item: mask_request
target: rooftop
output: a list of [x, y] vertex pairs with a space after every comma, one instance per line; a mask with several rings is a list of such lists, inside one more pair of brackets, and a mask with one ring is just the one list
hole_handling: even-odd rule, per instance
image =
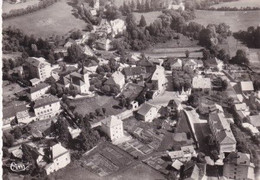
[[50, 87], [50, 85], [45, 83], [41, 83], [35, 86], [30, 88], [30, 93], [33, 93], [38, 91], [47, 87]]
[[244, 91], [254, 91], [253, 82], [251, 81], [242, 81], [241, 84], [241, 90]]
[[9, 118], [15, 116], [17, 116], [15, 115], [19, 112], [25, 111], [27, 110], [26, 105], [27, 104], [15, 104], [11, 105], [7, 107], [3, 107], [3, 119]]
[[194, 77], [192, 83], [192, 87], [196, 89], [210, 89], [211, 87], [211, 82], [210, 78], [196, 77]]
[[57, 97], [53, 96], [47, 96], [49, 97], [44, 97], [44, 98], [36, 100], [35, 103], [34, 108], [38, 108], [46, 105], [52, 104], [56, 102], [59, 102], [59, 99]]
[[235, 137], [234, 136], [230, 128], [230, 124], [228, 122], [226, 118], [225, 118], [223, 113], [213, 113], [209, 115], [209, 119], [212, 123], [214, 127], [216, 130], [216, 138], [219, 143], [236, 143]]
[[151, 105], [146, 103], [145, 105], [144, 103], [138, 111], [138, 114], [140, 114], [144, 116], [151, 110], [149, 109], [155, 108], [155, 107]]

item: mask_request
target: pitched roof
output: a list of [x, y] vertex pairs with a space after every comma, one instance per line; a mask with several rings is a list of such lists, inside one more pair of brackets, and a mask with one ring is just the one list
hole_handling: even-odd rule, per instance
[[30, 89], [30, 93], [33, 93], [40, 90], [45, 88], [50, 87], [50, 85], [45, 83], [41, 83], [35, 86], [36, 87], [31, 87]]
[[225, 160], [227, 161], [227, 163], [235, 164], [240, 165], [249, 165], [250, 163], [250, 154], [238, 152], [231, 152], [227, 157]]
[[119, 71], [115, 71], [117, 72], [114, 72], [110, 78], [104, 83], [106, 84], [117, 84], [121, 81], [124, 81], [124, 75]]
[[149, 109], [155, 108], [155, 107], [151, 105], [146, 103], [145, 105], [144, 103], [138, 111], [138, 114], [140, 114], [144, 116], [151, 110]]
[[113, 115], [111, 116], [104, 121], [102, 122], [105, 126], [109, 127], [113, 127], [119, 125], [123, 124], [122, 123], [122, 120], [117, 117], [119, 116], [115, 116]]
[[221, 144], [232, 143], [236, 143], [235, 137], [234, 136], [230, 128], [230, 124], [228, 122], [226, 118], [225, 118], [223, 113], [213, 113], [209, 115], [209, 120], [212, 122], [213, 126], [216, 130], [216, 137], [217, 141]]
[[15, 116], [17, 116], [15, 115], [19, 112], [22, 112], [27, 110], [26, 105], [27, 104], [18, 104], [20, 105], [16, 104], [12, 104], [14, 105], [11, 105], [7, 107], [3, 107], [3, 119], [9, 118]]
[[251, 81], [242, 81], [241, 84], [241, 90], [244, 91], [254, 91], [253, 82]]
[[211, 87], [211, 82], [210, 78], [196, 77], [194, 77], [192, 83], [192, 87], [196, 89], [210, 89]]
[[57, 97], [53, 96], [47, 96], [49, 97], [45, 97], [37, 100], [35, 102], [34, 108], [36, 108], [51, 104], [56, 103], [54, 102], [59, 102], [59, 99]]
[[142, 67], [127, 67], [123, 69], [124, 74], [127, 76], [133, 76], [140, 75], [144, 73], [142, 69]]
[[59, 143], [57, 144], [55, 144], [55, 145], [51, 147], [52, 151], [52, 159], [55, 159], [60, 156], [68, 152], [69, 151], [65, 148]]
[[152, 76], [151, 80], [163, 80], [164, 77], [165, 79], [165, 71], [163, 67], [161, 66], [156, 65], [156, 68]]
[[50, 64], [42, 57], [38, 57], [40, 58], [34, 57], [30, 57], [26, 59], [26, 62], [36, 67], [38, 67], [43, 64]]
[[137, 62], [138, 67], [139, 66], [148, 67], [150, 67], [154, 66], [153, 63], [148, 60], [149, 59], [144, 58], [142, 59]]
[[249, 119], [250, 123], [256, 127], [260, 127], [260, 114], [257, 115], [249, 116]]

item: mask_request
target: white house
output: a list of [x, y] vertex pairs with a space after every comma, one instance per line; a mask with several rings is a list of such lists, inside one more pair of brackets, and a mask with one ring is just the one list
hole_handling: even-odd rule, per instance
[[76, 88], [78, 92], [82, 94], [86, 94], [89, 93], [89, 89], [90, 85], [89, 80], [89, 76], [88, 72], [85, 71], [80, 73], [78, 72], [74, 72], [70, 74], [70, 78], [71, 84], [74, 88]]
[[183, 2], [181, 2], [181, 3], [177, 5], [171, 4], [168, 6], [168, 9], [179, 10], [184, 11], [185, 10], [185, 6]]
[[7, 129], [11, 127], [11, 121], [16, 119], [18, 122], [19, 123], [28, 123], [29, 118], [29, 114], [27, 108], [25, 104], [15, 104], [7, 107], [3, 107], [3, 115], [2, 120], [3, 118], [3, 123], [2, 127], [3, 129]]
[[236, 141], [234, 136], [230, 128], [230, 125], [225, 117], [223, 113], [212, 113], [210, 114], [209, 115], [209, 124], [211, 131], [213, 135], [216, 140], [219, 150], [220, 154], [227, 152], [232, 152], [236, 151]]
[[50, 85], [45, 83], [41, 83], [35, 86], [30, 88], [29, 91], [29, 98], [32, 102], [33, 101], [46, 94], [47, 90], [48, 91], [50, 87]]
[[147, 84], [148, 88], [154, 92], [153, 97], [155, 97], [161, 94], [165, 91], [167, 84], [168, 81], [165, 75], [165, 71], [164, 67], [156, 65], [156, 68], [150, 80]]
[[255, 178], [254, 168], [255, 168], [254, 164], [250, 162], [250, 154], [243, 153], [239, 152], [232, 152], [227, 156], [225, 164], [224, 163], [223, 175], [225, 178], [237, 180], [254, 180]]
[[51, 67], [50, 63], [48, 63], [45, 59], [41, 57], [40, 58], [32, 57], [28, 57], [30, 58], [26, 59], [26, 66], [28, 67], [30, 75], [33, 78], [37, 78], [41, 80], [42, 81], [46, 80], [47, 78], [51, 76]]
[[65, 148], [59, 143], [50, 148], [51, 152], [51, 157], [49, 158], [53, 161], [52, 162], [46, 165], [44, 169], [45, 169], [47, 175], [48, 175], [61, 169], [67, 166], [71, 161], [70, 154], [69, 150], [68, 150]]
[[158, 111], [159, 110], [155, 107], [151, 105], [146, 103], [147, 104], [143, 104], [140, 108], [137, 113], [137, 118], [145, 121], [146, 122], [152, 122], [153, 119], [156, 118]]
[[125, 83], [125, 76], [119, 71], [115, 71], [117, 72], [114, 72], [111, 76], [105, 83], [105, 84], [114, 86], [118, 86], [121, 90], [122, 89]]
[[96, 43], [96, 47], [99, 49], [103, 50], [108, 51], [111, 49], [111, 40], [106, 38], [102, 38], [98, 40], [94, 43]]
[[242, 93], [245, 94], [253, 92], [254, 90], [253, 82], [251, 81], [241, 81], [240, 84]]
[[60, 110], [60, 100], [57, 98], [53, 96], [48, 96], [50, 97], [45, 97], [41, 99], [38, 99], [36, 100], [33, 108], [34, 108], [35, 116], [36, 114], [37, 119], [42, 120], [50, 118], [58, 114]]
[[102, 122], [101, 127], [104, 132], [108, 135], [113, 143], [114, 143], [118, 140], [124, 137], [123, 128], [123, 124], [122, 120], [117, 117], [112, 115], [103, 121]]
[[119, 34], [122, 33], [123, 33], [124, 29], [125, 31], [126, 29], [125, 21], [120, 19], [116, 19], [112, 21], [110, 21], [110, 22], [112, 30], [112, 36], [114, 37]]

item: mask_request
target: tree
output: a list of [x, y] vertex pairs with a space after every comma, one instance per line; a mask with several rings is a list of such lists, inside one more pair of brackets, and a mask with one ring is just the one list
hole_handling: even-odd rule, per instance
[[108, 85], [104, 85], [101, 90], [106, 93], [109, 93], [111, 90], [110, 86]]
[[13, 132], [15, 139], [20, 139], [22, 135], [22, 131], [20, 127], [16, 127], [13, 131]]
[[189, 50], [186, 50], [185, 53], [186, 58], [189, 58], [190, 53]]
[[105, 116], [106, 113], [106, 108], [102, 108], [102, 111]]
[[147, 24], [144, 16], [142, 14], [139, 25], [141, 27], [145, 27]]
[[76, 44], [72, 44], [72, 46], [68, 48], [68, 56], [67, 61], [72, 62], [70, 63], [75, 63], [79, 61], [80, 61], [81, 58], [83, 54], [83, 52], [80, 46]]
[[145, 9], [147, 12], [150, 11], [150, 5], [149, 0], [146, 0], [145, 5]]
[[11, 147], [12, 146], [14, 142], [14, 138], [12, 134], [8, 133], [5, 133], [4, 131], [3, 136], [3, 145], [7, 147]]
[[239, 49], [238, 51], [237, 49], [236, 56], [231, 59], [231, 62], [235, 64], [245, 65], [249, 65], [249, 61], [247, 57], [246, 52], [243, 50]]

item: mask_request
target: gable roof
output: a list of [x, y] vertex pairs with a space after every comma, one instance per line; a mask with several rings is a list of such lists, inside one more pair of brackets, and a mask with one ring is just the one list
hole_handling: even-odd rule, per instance
[[228, 122], [226, 118], [225, 118], [223, 113], [213, 113], [209, 115], [209, 119], [212, 123], [215, 130], [216, 128], [216, 137], [217, 141], [221, 144], [236, 143], [235, 137], [234, 136], [230, 128], [230, 124]]
[[112, 127], [117, 126], [122, 124], [122, 120], [117, 117], [119, 116], [115, 116], [113, 115], [111, 116], [101, 123], [108, 127]]
[[44, 64], [47, 65], [48, 64], [49, 66], [49, 63], [42, 57], [36, 58], [38, 57], [30, 57], [26, 59], [26, 62], [32, 65], [33, 66], [38, 67]]
[[155, 107], [149, 104], [145, 103], [145, 105], [144, 103], [138, 111], [138, 114], [145, 116], [152, 108], [156, 108]]
[[37, 99], [35, 102], [34, 108], [38, 108], [46, 105], [52, 104], [60, 101], [59, 100], [57, 97], [53, 96], [47, 96], [49, 97], [45, 97], [41, 99]]
[[104, 83], [106, 84], [117, 84], [122, 81], [124, 81], [124, 75], [119, 71], [115, 71], [117, 72], [114, 72], [110, 78]]
[[142, 69], [142, 67], [127, 67], [123, 69], [123, 71], [126, 77], [127, 76], [133, 76], [140, 75], [144, 73]]
[[164, 80], [161, 78], [165, 78], [165, 72], [163, 67], [161, 66], [156, 65], [156, 68], [151, 78], [151, 80]]
[[18, 112], [22, 112], [27, 110], [26, 105], [27, 104], [18, 104], [20, 105], [16, 104], [12, 104], [14, 105], [11, 105], [7, 107], [3, 107], [3, 119], [4, 119], [16, 116], [16, 115]]
[[250, 123], [256, 127], [260, 127], [260, 114], [257, 115], [249, 116], [249, 119]]
[[241, 84], [241, 90], [244, 91], [254, 91], [253, 82], [251, 81], [242, 81]]
[[30, 93], [33, 93], [45, 88], [50, 87], [50, 85], [45, 83], [41, 83], [35, 86], [36, 87], [31, 87], [30, 89]]
[[56, 145], [52, 146], [51, 150], [52, 148], [52, 159], [55, 159], [60, 156], [68, 152], [69, 151], [60, 144], [62, 143], [57, 143], [59, 144], [54, 144]]

